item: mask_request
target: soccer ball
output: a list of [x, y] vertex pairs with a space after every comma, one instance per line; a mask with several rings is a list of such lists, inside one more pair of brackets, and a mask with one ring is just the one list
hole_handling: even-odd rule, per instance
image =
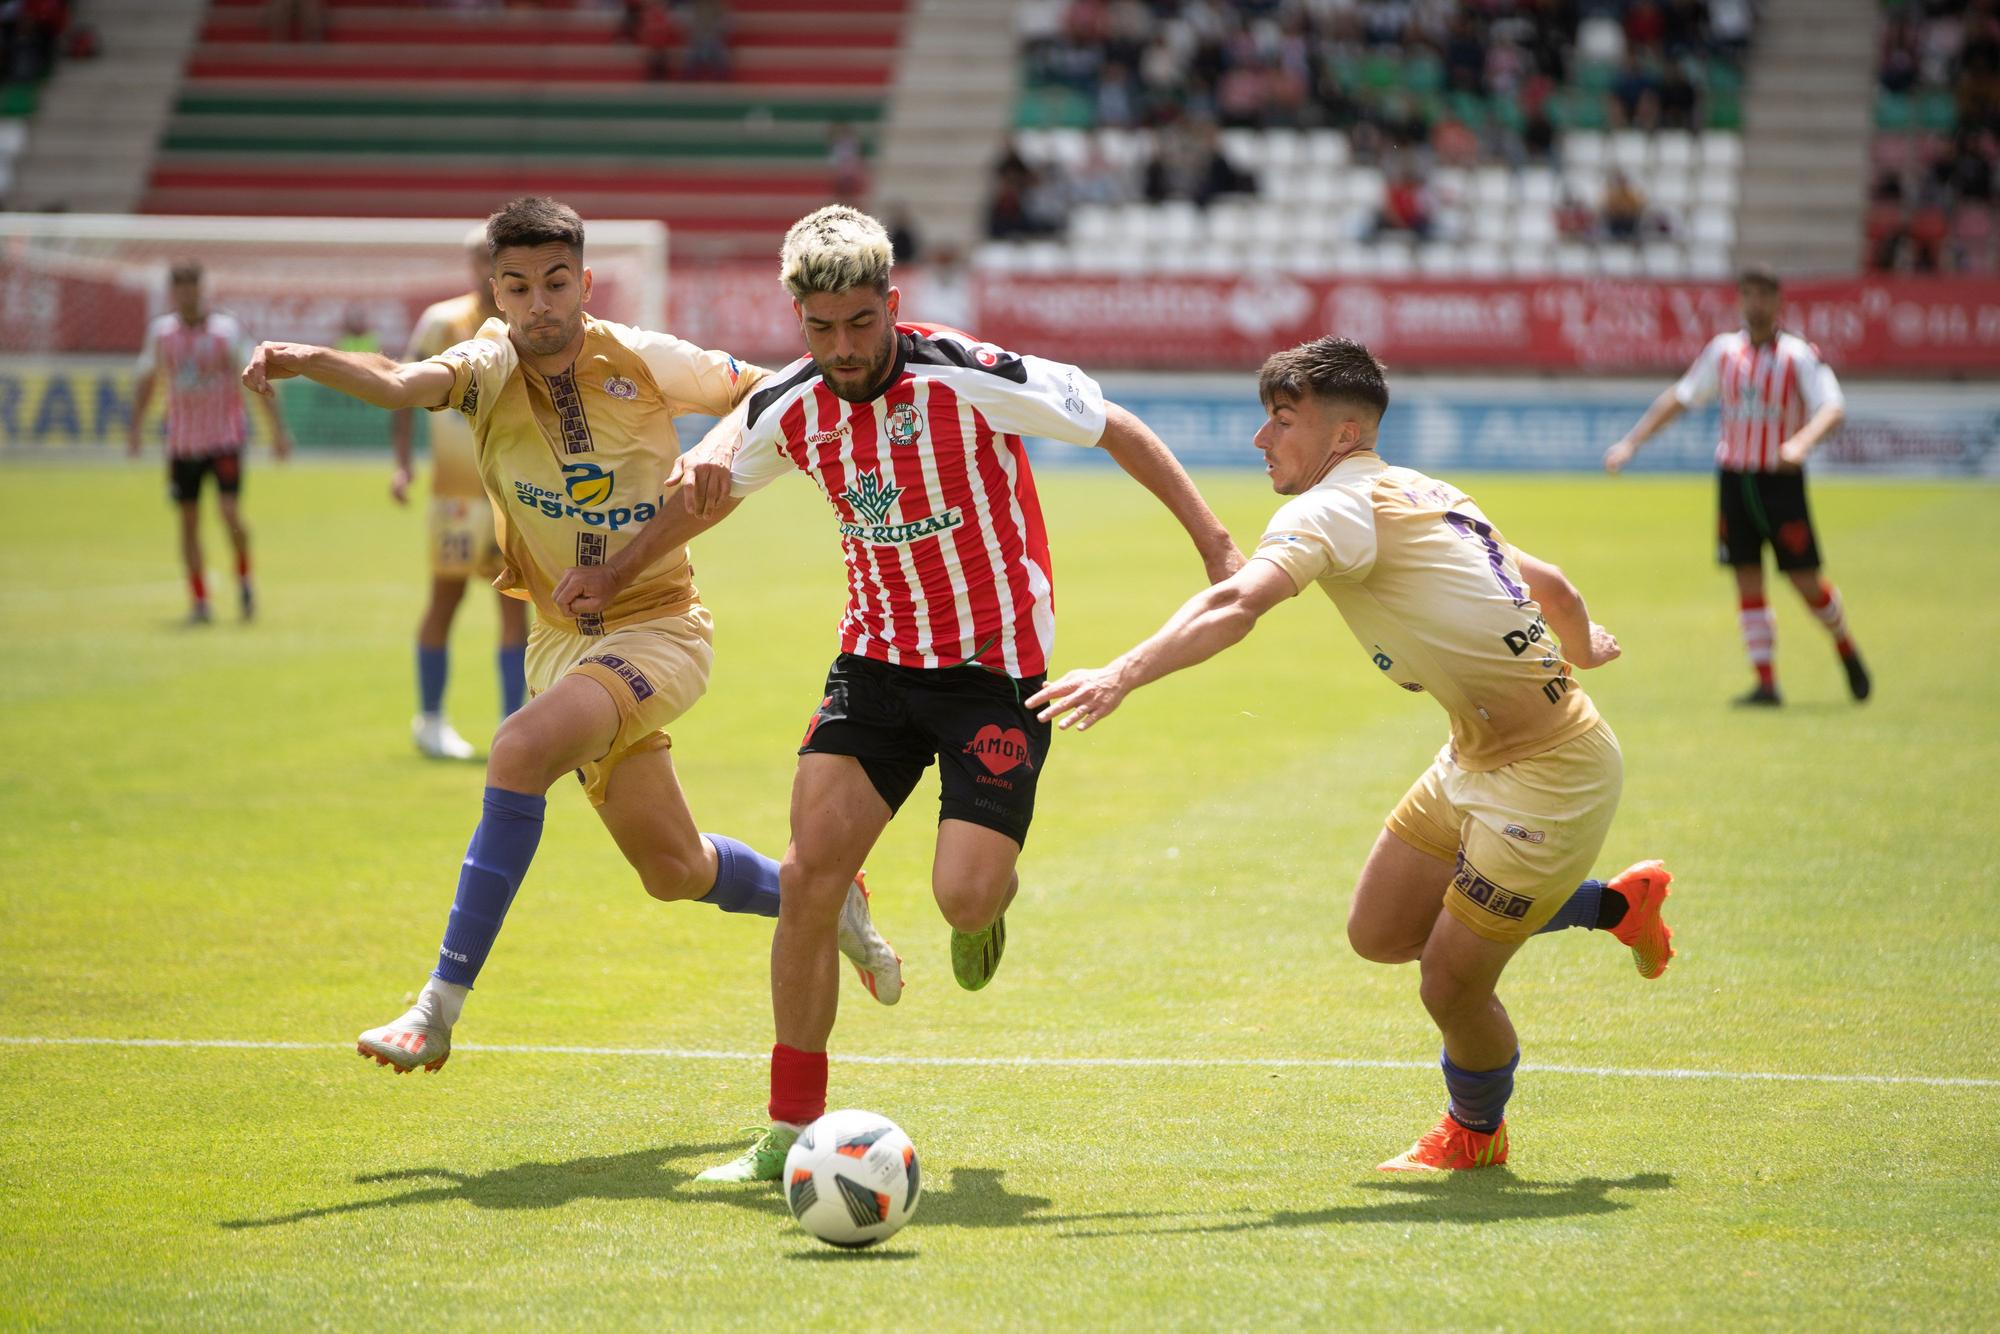
[[793, 1217], [809, 1232], [832, 1245], [852, 1248], [867, 1247], [892, 1235], [908, 1222], [917, 1207], [921, 1186], [916, 1152], [908, 1136], [889, 1119], [864, 1110], [850, 1109], [828, 1113], [805, 1128], [787, 1154], [783, 1180], [786, 1199]]

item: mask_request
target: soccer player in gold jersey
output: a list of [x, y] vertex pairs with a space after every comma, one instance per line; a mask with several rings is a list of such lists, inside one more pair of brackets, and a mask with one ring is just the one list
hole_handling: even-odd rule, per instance
[[[431, 758], [470, 760], [475, 751], [446, 720], [442, 706], [448, 674], [448, 636], [471, 574], [490, 580], [498, 575], [503, 565], [496, 530], [497, 512], [483, 488], [471, 425], [457, 413], [438, 413], [430, 419], [431, 495], [429, 506], [430, 593], [419, 627], [417, 648], [419, 709], [411, 727], [417, 749]], [[418, 317], [403, 360], [421, 362], [474, 337], [485, 322], [500, 315], [492, 294], [492, 260], [482, 225], [465, 241], [471, 281], [468, 292], [428, 306]], [[528, 603], [500, 593], [498, 658], [503, 718], [520, 708], [526, 699], [525, 662]], [[412, 479], [413, 409], [394, 412], [391, 431], [396, 464], [389, 490], [397, 504], [406, 506]]]
[[[672, 480], [679, 449], [673, 418], [687, 412], [725, 416], [763, 376], [762, 370], [666, 335], [595, 319], [585, 312], [593, 277], [584, 263], [584, 228], [574, 211], [552, 199], [526, 196], [494, 214], [485, 227], [499, 318], [432, 359], [410, 362], [298, 344], [261, 343], [242, 375], [250, 389], [268, 395], [273, 380], [300, 375], [384, 408], [453, 409], [471, 423], [485, 493], [504, 512], [501, 590], [536, 603], [526, 662], [531, 700], [501, 724], [488, 757], [483, 813], [466, 854], [435, 970], [412, 1008], [396, 1021], [361, 1033], [357, 1049], [400, 1072], [444, 1065], [451, 1031], [539, 843], [548, 787], [573, 770], [649, 894], [661, 900], [697, 899], [727, 911], [777, 916], [778, 864], [732, 838], [698, 832], [676, 778], [665, 728], [703, 694], [712, 659], [711, 617], [695, 593], [686, 545], [656, 553], [603, 611], [571, 617], [550, 596], [563, 570], [602, 563], [678, 496]], [[895, 1003], [901, 988], [899, 960], [873, 927], [858, 879], [842, 912], [840, 945], [879, 1002]]]
[[1438, 1125], [1381, 1169], [1411, 1171], [1487, 1167], [1507, 1160], [1505, 1110], [1519, 1056], [1517, 1034], [1494, 989], [1510, 958], [1531, 935], [1570, 926], [1609, 930], [1631, 949], [1642, 976], [1659, 977], [1674, 952], [1659, 912], [1671, 878], [1658, 861], [1641, 862], [1607, 883], [1582, 878], [1600, 851], [1619, 797], [1623, 766], [1618, 743], [1573, 674], [1617, 658], [1617, 639], [1590, 619], [1583, 598], [1559, 569], [1509, 545], [1469, 496], [1449, 484], [1385, 462], [1374, 448], [1389, 394], [1380, 364], [1358, 342], [1323, 338], [1271, 356], [1260, 373], [1260, 396], [1270, 418], [1255, 437], [1276, 491], [1288, 497], [1242, 570], [1194, 596], [1154, 635], [1104, 668], [1070, 672], [1029, 699], [1043, 717], [1085, 731], [1110, 714], [1133, 689], [1213, 656], [1244, 638], [1262, 615], [1316, 583], [1327, 594], [1385, 680], [1434, 697], [1450, 717], [1450, 741], [1390, 816], [1359, 876], [1347, 923], [1350, 943], [1363, 958], [1385, 963], [1420, 962], [1422, 1000], [1443, 1036], [1448, 1108]]

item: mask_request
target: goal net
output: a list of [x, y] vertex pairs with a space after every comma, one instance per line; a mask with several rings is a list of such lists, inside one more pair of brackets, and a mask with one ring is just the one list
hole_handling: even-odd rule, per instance
[[[193, 260], [204, 269], [207, 305], [236, 317], [250, 338], [369, 347], [400, 357], [417, 317], [428, 304], [468, 291], [465, 241], [478, 219], [390, 220], [0, 214], [0, 449], [52, 450], [124, 442], [131, 420], [137, 357], [148, 320], [169, 309], [168, 274], [172, 264]], [[667, 229], [651, 221], [587, 221], [586, 261], [595, 276], [589, 310], [599, 317], [656, 328], [665, 326]], [[295, 379], [279, 385], [287, 426], [305, 447], [387, 448], [390, 414]], [[265, 429], [263, 413], [247, 414], [254, 444]], [[157, 439], [158, 417], [146, 424], [149, 439]], [[154, 394], [156, 414], [166, 395]]]

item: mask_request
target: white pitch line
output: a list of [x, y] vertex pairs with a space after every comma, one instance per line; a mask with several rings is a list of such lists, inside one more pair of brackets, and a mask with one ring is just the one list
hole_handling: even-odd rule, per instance
[[[1159, 1057], [969, 1057], [839, 1054], [841, 1063], [889, 1066], [1005, 1068], [1214, 1068], [1435, 1070], [1436, 1063], [1355, 1058]], [[1523, 1064], [1521, 1072], [1606, 1078], [1898, 1085], [2000, 1089], [2000, 1079], [1971, 1077], [1615, 1067]], [[0, 1035], [0, 1046], [90, 1046], [136, 1048], [307, 1051], [345, 1051], [344, 1044], [214, 1039], [12, 1036]], [[503, 1054], [635, 1057], [708, 1061], [765, 1061], [769, 1053], [670, 1048], [518, 1044], [462, 1044], [453, 1050]]]

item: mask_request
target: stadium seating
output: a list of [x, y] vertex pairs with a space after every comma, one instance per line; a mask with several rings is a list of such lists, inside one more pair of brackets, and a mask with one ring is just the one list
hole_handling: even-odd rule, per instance
[[[1412, 6], [1318, 14], [1247, 2], [1209, 6], [1223, 30], [1198, 37], [1164, 22], [1136, 32], [1128, 9], [1118, 29], [1098, 0], [1074, 0], [1050, 27], [1024, 35], [1022, 105], [995, 197], [1019, 195], [1021, 208], [998, 209], [981, 264], [1004, 269], [1086, 268], [1109, 262], [1126, 271], [1273, 266], [1295, 271], [1478, 276], [1572, 274], [1722, 277], [1731, 270], [1742, 162], [1738, 53], [1709, 46], [1696, 27], [1656, 32], [1591, 16], [1566, 29], [1544, 15], [1505, 24], [1488, 5], [1432, 6], [1439, 26], [1424, 30]], [[1185, 154], [1190, 129], [1219, 119], [1218, 151], [1255, 191], [1165, 199], [1147, 164]], [[1595, 216], [1619, 176], [1631, 184], [1640, 211], [1622, 233]], [[1417, 224], [1384, 215], [1390, 187], [1407, 172]], [[1231, 80], [1247, 69], [1264, 79], [1262, 98], [1232, 96]], [[1189, 48], [1178, 83], [1162, 73]], [[1179, 253], [1187, 244], [1209, 249], [1202, 259]]]
[[1877, 270], [1990, 274], [2000, 271], [2000, 227], [1996, 227], [1996, 176], [2000, 176], [2000, 21], [1988, 7], [1890, 2], [1884, 4], [1872, 158], [1871, 202], [1866, 217], [1866, 263]]
[[698, 258], [768, 252], [798, 214], [863, 184], [829, 152], [835, 136], [852, 135], [858, 167], [872, 149], [895, 60], [905, 0], [732, 0], [727, 77], [683, 78], [687, 34], [675, 30], [662, 48], [665, 78], [654, 77], [653, 51], [623, 34], [618, 9], [588, 4], [477, 12], [354, 0], [331, 0], [324, 41], [274, 41], [260, 0], [215, 0], [156, 160], [143, 209], [166, 213], [479, 216], [508, 194], [529, 189], [558, 193], [588, 217], [660, 218], [673, 228], [677, 253]]

